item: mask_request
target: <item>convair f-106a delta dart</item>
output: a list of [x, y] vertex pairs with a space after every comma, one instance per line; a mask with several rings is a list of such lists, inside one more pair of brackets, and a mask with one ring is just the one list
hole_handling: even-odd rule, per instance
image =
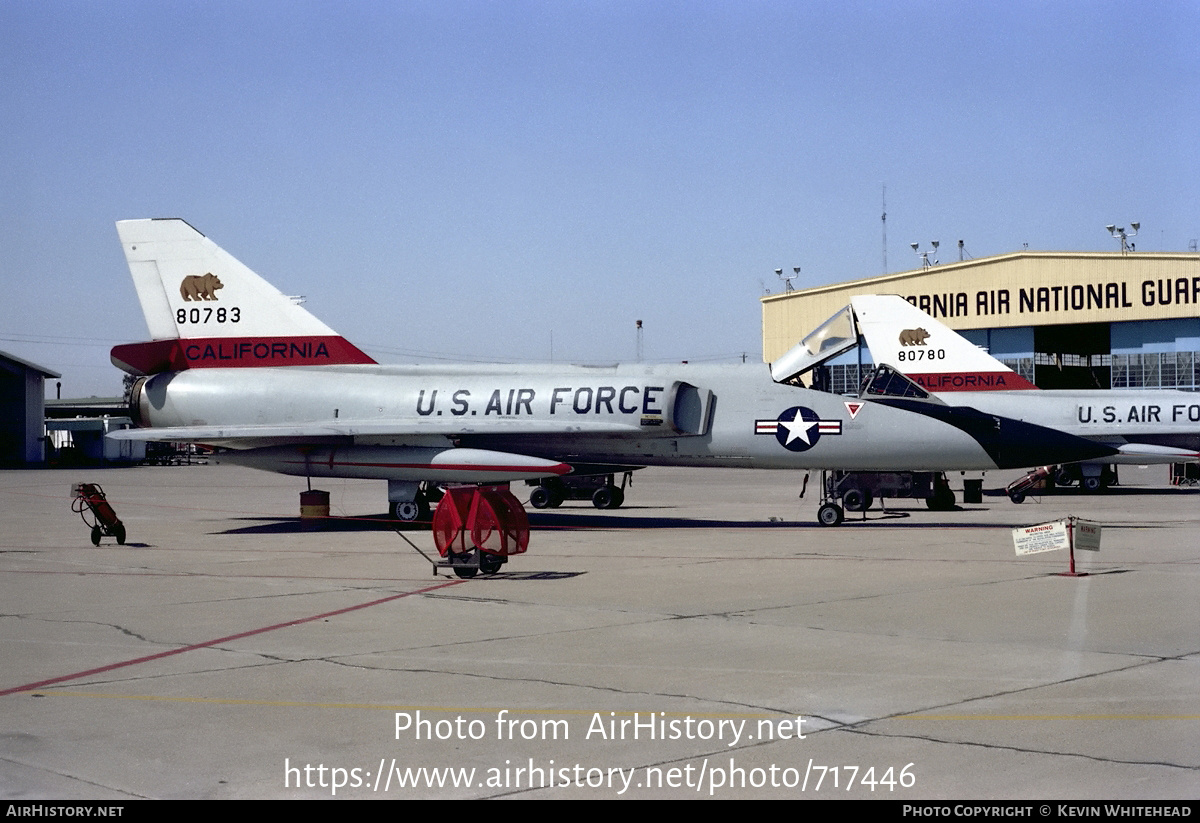
[[1193, 392], [1159, 389], [1040, 389], [985, 351], [898, 295], [858, 295], [796, 347], [772, 364], [772, 375], [779, 380], [792, 379], [864, 341], [877, 367], [890, 367], [911, 379], [909, 392], [898, 393], [879, 381], [866, 385], [863, 397], [905, 408], [914, 408], [931, 398], [1065, 432], [1110, 447], [1115, 453], [1077, 466], [1082, 487], [1093, 492], [1108, 484], [1107, 463], [1170, 463], [1200, 460], [1200, 395]]
[[118, 231], [152, 340], [113, 347], [112, 362], [139, 378], [132, 388], [130, 414], [138, 427], [112, 435], [122, 439], [196, 442], [223, 450], [221, 460], [296, 476], [384, 479], [395, 515], [416, 520], [429, 514], [427, 491], [440, 486], [607, 474], [650, 465], [794, 469], [929, 470], [1014, 468], [1106, 456], [1114, 449], [1055, 430], [933, 402], [902, 409], [774, 382], [765, 366], [631, 365], [600, 367], [486, 365], [454, 367], [380, 365], [180, 218], [118, 221]]

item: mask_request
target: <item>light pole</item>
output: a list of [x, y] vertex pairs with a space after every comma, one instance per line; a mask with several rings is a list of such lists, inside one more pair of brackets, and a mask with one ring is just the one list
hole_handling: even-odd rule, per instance
[[1131, 251], [1135, 251], [1135, 245], [1128, 243], [1128, 238], [1136, 236], [1140, 227], [1139, 221], [1130, 223], [1131, 232], [1127, 233], [1125, 227], [1117, 227], [1111, 224], [1105, 227], [1112, 237], [1119, 240], [1122, 254], [1127, 254]]
[[784, 282], [785, 294], [793, 291], [792, 281], [798, 277], [801, 270], [801, 268], [797, 266], [793, 268], [793, 275], [790, 277], [784, 277], [782, 268], [775, 269], [776, 275]]
[[929, 258], [931, 254], [935, 254], [940, 244], [937, 240], [931, 241], [931, 250], [923, 252], [919, 251], [919, 244], [915, 242], [909, 244], [916, 254], [922, 258], [922, 268], [928, 268], [938, 264], [938, 260], [935, 259], [931, 262]]

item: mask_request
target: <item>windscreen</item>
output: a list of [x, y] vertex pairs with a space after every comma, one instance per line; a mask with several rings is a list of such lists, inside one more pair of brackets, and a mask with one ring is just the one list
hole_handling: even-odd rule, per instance
[[860, 397], [866, 398], [884, 396], [914, 398], [928, 398], [929, 394], [916, 383], [888, 365], [884, 364], [879, 366], [864, 379], [860, 392]]

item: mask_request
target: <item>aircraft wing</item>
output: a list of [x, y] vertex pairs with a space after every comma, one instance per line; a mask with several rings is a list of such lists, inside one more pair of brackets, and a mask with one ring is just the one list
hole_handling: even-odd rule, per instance
[[[640, 426], [599, 422], [575, 422], [508, 420], [489, 420], [485, 426], [449, 421], [331, 421], [290, 425], [209, 425], [124, 429], [106, 435], [115, 440], [200, 443], [232, 449], [221, 454], [219, 461], [290, 474], [327, 476], [326, 472], [353, 472], [351, 476], [442, 483], [493, 483], [558, 476], [587, 468], [523, 453], [447, 445], [446, 438], [478, 434], [523, 436], [577, 434], [605, 437], [628, 437], [640, 434]], [[375, 445], [368, 438], [402, 439], [402, 443]], [[601, 467], [601, 472], [613, 471], [613, 467]]]
[[206, 425], [125, 429], [107, 434], [112, 440], [170, 442], [195, 442], [236, 446], [240, 441], [257, 444], [270, 441], [287, 442], [353, 437], [401, 437], [495, 435], [536, 435], [583, 434], [601, 436], [625, 437], [643, 435], [646, 430], [639, 425], [602, 421], [560, 421], [501, 419], [488, 420], [485, 425], [443, 419], [421, 420], [408, 419], [400, 421], [354, 421], [334, 420], [312, 423], [273, 425]]

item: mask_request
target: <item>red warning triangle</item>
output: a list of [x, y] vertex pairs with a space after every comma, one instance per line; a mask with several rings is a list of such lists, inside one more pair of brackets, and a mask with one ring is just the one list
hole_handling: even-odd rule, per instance
[[850, 415], [851, 419], [854, 419], [865, 403], [861, 401], [843, 401]]

